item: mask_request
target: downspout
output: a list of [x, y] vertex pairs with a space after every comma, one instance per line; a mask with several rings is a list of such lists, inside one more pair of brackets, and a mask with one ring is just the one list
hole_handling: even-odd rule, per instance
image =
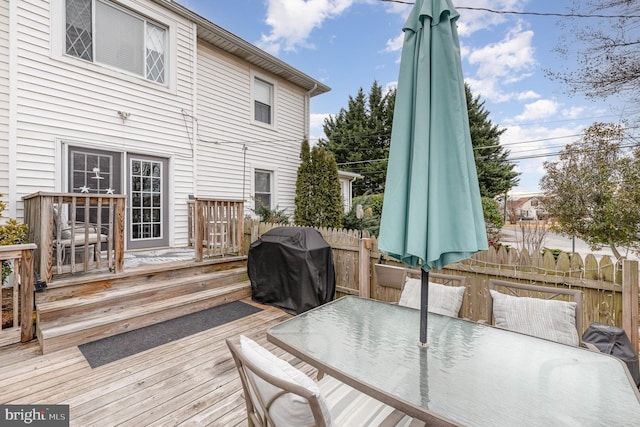
[[306, 92], [304, 96], [305, 97], [304, 114], [305, 112], [304, 121], [304, 138], [308, 140], [309, 139], [310, 123], [310, 99], [311, 95], [317, 88], [317, 83], [314, 83], [313, 88]]
[[191, 62], [192, 72], [192, 91], [191, 96], [192, 100], [191, 111], [192, 115], [191, 120], [193, 138], [191, 141], [192, 163], [192, 190], [194, 197], [198, 197], [198, 138], [199, 132], [197, 119], [198, 113], [198, 49], [197, 24], [193, 23], [191, 28], [193, 41], [192, 64]]
[[[4, 215], [9, 218], [16, 218], [22, 221], [24, 220], [24, 210], [21, 219], [17, 215], [17, 205], [23, 201], [18, 199], [18, 177], [20, 169], [18, 166], [17, 155], [18, 150], [17, 147], [20, 142], [18, 138], [18, 99], [19, 95], [18, 84], [18, 1], [9, 1], [8, 10], [9, 17], [8, 24], [8, 48], [8, 88], [9, 92], [8, 107], [8, 124], [7, 135], [8, 151], [7, 155], [8, 164], [14, 166], [9, 168], [8, 194], [5, 195], [8, 202], [8, 211]], [[59, 165], [54, 165], [54, 182], [58, 171]]]

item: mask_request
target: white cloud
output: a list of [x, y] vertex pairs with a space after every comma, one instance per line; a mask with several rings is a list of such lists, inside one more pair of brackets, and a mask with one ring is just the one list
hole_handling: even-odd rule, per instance
[[469, 85], [474, 96], [480, 96], [484, 99], [489, 100], [494, 103], [502, 103], [514, 100], [525, 101], [540, 98], [539, 94], [533, 91], [529, 90], [522, 92], [504, 92], [500, 87], [500, 81], [493, 79], [482, 79], [465, 78], [465, 82]]
[[310, 48], [314, 45], [307, 41], [313, 30], [321, 27], [324, 21], [338, 16], [351, 7], [355, 0], [268, 0], [266, 22], [271, 28], [271, 32], [263, 35], [257, 45], [264, 50], [276, 56], [282, 48], [286, 51], [293, 51], [300, 46]]
[[517, 122], [526, 121], [536, 120], [552, 116], [556, 114], [559, 108], [559, 104], [555, 101], [546, 99], [542, 99], [525, 105], [523, 113], [512, 118]]
[[392, 39], [389, 39], [386, 44], [386, 48], [383, 50], [386, 52], [397, 52], [401, 51], [403, 46], [404, 40], [404, 33], [402, 32], [396, 37]]
[[479, 66], [476, 75], [480, 78], [502, 79], [507, 78], [511, 83], [520, 80], [528, 75], [527, 72], [531, 70], [536, 63], [534, 56], [534, 50], [532, 42], [534, 33], [529, 30], [523, 30], [519, 24], [518, 26], [510, 30], [503, 40], [478, 49], [473, 49], [468, 56], [468, 63]]
[[310, 116], [310, 133], [309, 137], [313, 143], [320, 138], [326, 138], [323, 130], [323, 126], [325, 119], [331, 114], [325, 113], [311, 113]]
[[512, 100], [525, 100], [538, 99], [540, 95], [529, 89], [519, 91], [507, 90], [506, 86], [516, 83], [530, 76], [536, 64], [533, 45], [533, 31], [522, 28], [524, 24], [520, 23], [510, 30], [502, 40], [479, 48], [474, 48], [465, 44], [462, 50], [464, 57], [470, 65], [476, 67], [473, 77], [469, 76], [465, 79], [472, 87], [474, 94], [479, 94], [486, 99], [496, 103], [506, 102]]
[[564, 118], [565, 117], [569, 119], [573, 119], [578, 118], [584, 113], [585, 109], [584, 107], [577, 107], [573, 106], [562, 110], [562, 114]]
[[[487, 30], [505, 23], [509, 18], [505, 15], [483, 11], [460, 9], [460, 4], [458, 10], [460, 17], [458, 21], [458, 32], [461, 38], [470, 36], [476, 32], [482, 30]], [[472, 7], [477, 8], [484, 8], [494, 10], [503, 10], [522, 11], [526, 2], [519, 0], [476, 0], [472, 2]]]
[[516, 99], [520, 101], [524, 101], [533, 99], [537, 99], [541, 97], [541, 95], [534, 91], [530, 90], [523, 92], [517, 94]]

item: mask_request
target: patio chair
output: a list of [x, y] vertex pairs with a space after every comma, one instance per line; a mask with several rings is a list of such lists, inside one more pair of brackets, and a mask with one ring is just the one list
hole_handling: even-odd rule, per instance
[[[452, 317], [459, 317], [466, 288], [466, 277], [436, 273], [429, 273], [429, 311], [435, 313]], [[382, 286], [393, 287], [401, 289], [401, 293], [398, 304], [416, 309], [420, 308], [421, 285], [420, 270], [412, 269], [381, 264], [375, 264], [377, 283]]]
[[374, 399], [329, 376], [316, 383], [302, 372], [247, 337], [240, 336], [240, 346], [234, 344], [229, 338], [226, 341], [239, 372], [246, 404], [249, 427], [288, 426], [349, 426], [353, 425], [366, 426], [426, 425], [422, 421], [416, 420], [396, 409]]
[[[582, 330], [582, 304], [583, 294], [580, 290], [531, 285], [491, 279], [489, 285], [488, 321], [498, 327], [574, 346], [580, 346], [580, 334]], [[554, 300], [559, 296], [569, 296], [572, 301]], [[521, 296], [523, 291], [542, 297], [535, 297]], [[507, 292], [498, 292], [497, 288]]]
[[[62, 264], [70, 264], [71, 248], [75, 247], [76, 258], [82, 258], [84, 253], [84, 247], [89, 245], [89, 261], [95, 261], [97, 254], [95, 250], [96, 245], [108, 242], [108, 231], [98, 229], [96, 224], [81, 222], [77, 221], [72, 225], [68, 219], [64, 209], [59, 212], [54, 206], [54, 217], [53, 242], [56, 253], [60, 253], [62, 258]], [[75, 262], [84, 262], [84, 259], [76, 259]], [[60, 228], [60, 237], [58, 240], [58, 228]], [[103, 226], [100, 228], [104, 229], [107, 227]]]

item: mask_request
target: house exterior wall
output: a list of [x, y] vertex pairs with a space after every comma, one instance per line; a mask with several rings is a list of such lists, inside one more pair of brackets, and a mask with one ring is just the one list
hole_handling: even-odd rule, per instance
[[9, 91], [9, 2], [3, 1], [0, 4], [0, 191], [3, 201], [8, 202], [9, 167], [9, 104], [10, 104]]
[[[293, 216], [296, 177], [300, 146], [305, 134], [309, 109], [306, 89], [259, 68], [198, 38], [198, 25], [189, 14], [172, 8], [165, 9], [160, 2], [149, 0], [118, 0], [119, 5], [168, 28], [168, 82], [164, 85], [106, 66], [65, 55], [65, 0], [8, 0], [0, 3], [0, 191], [13, 210], [12, 216], [24, 220], [22, 197], [39, 191], [68, 192], [67, 151], [69, 146], [120, 153], [124, 159], [127, 154], [154, 156], [168, 159], [170, 246], [187, 245], [188, 224], [187, 201], [191, 195], [223, 199], [245, 200], [245, 212], [251, 214], [253, 209], [254, 173], [255, 169], [273, 171], [272, 205]], [[252, 119], [252, 80], [257, 76], [274, 84], [274, 126], [257, 125]], [[129, 117], [123, 120], [119, 112], [127, 112]], [[126, 184], [124, 166], [121, 177]]]
[[[227, 198], [245, 201], [245, 213], [250, 215], [255, 207], [253, 196], [255, 190], [253, 177], [256, 169], [273, 172], [272, 195], [272, 208], [284, 209], [286, 215], [292, 216], [294, 209], [295, 187], [301, 142], [304, 138], [305, 109], [306, 97], [304, 90], [239, 60], [201, 41], [198, 46], [197, 90], [197, 196]], [[252, 80], [257, 76], [275, 85], [274, 126], [252, 122]]]
[[540, 220], [545, 218], [546, 213], [542, 204], [539, 199], [534, 197], [527, 200], [519, 206], [518, 211], [518, 215], [520, 219], [531, 220]]

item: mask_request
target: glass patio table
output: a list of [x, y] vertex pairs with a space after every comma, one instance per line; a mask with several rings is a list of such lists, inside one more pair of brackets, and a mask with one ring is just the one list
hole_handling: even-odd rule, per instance
[[454, 425], [481, 426], [547, 425], [552, 426], [623, 426], [640, 425], [640, 393], [632, 384], [627, 368], [620, 360], [610, 356], [469, 321], [430, 313], [428, 321], [428, 347], [419, 346], [419, 310], [359, 297], [347, 296], [299, 315], [269, 329], [267, 333], [268, 340], [323, 372], [412, 416], [428, 421], [446, 420]]

